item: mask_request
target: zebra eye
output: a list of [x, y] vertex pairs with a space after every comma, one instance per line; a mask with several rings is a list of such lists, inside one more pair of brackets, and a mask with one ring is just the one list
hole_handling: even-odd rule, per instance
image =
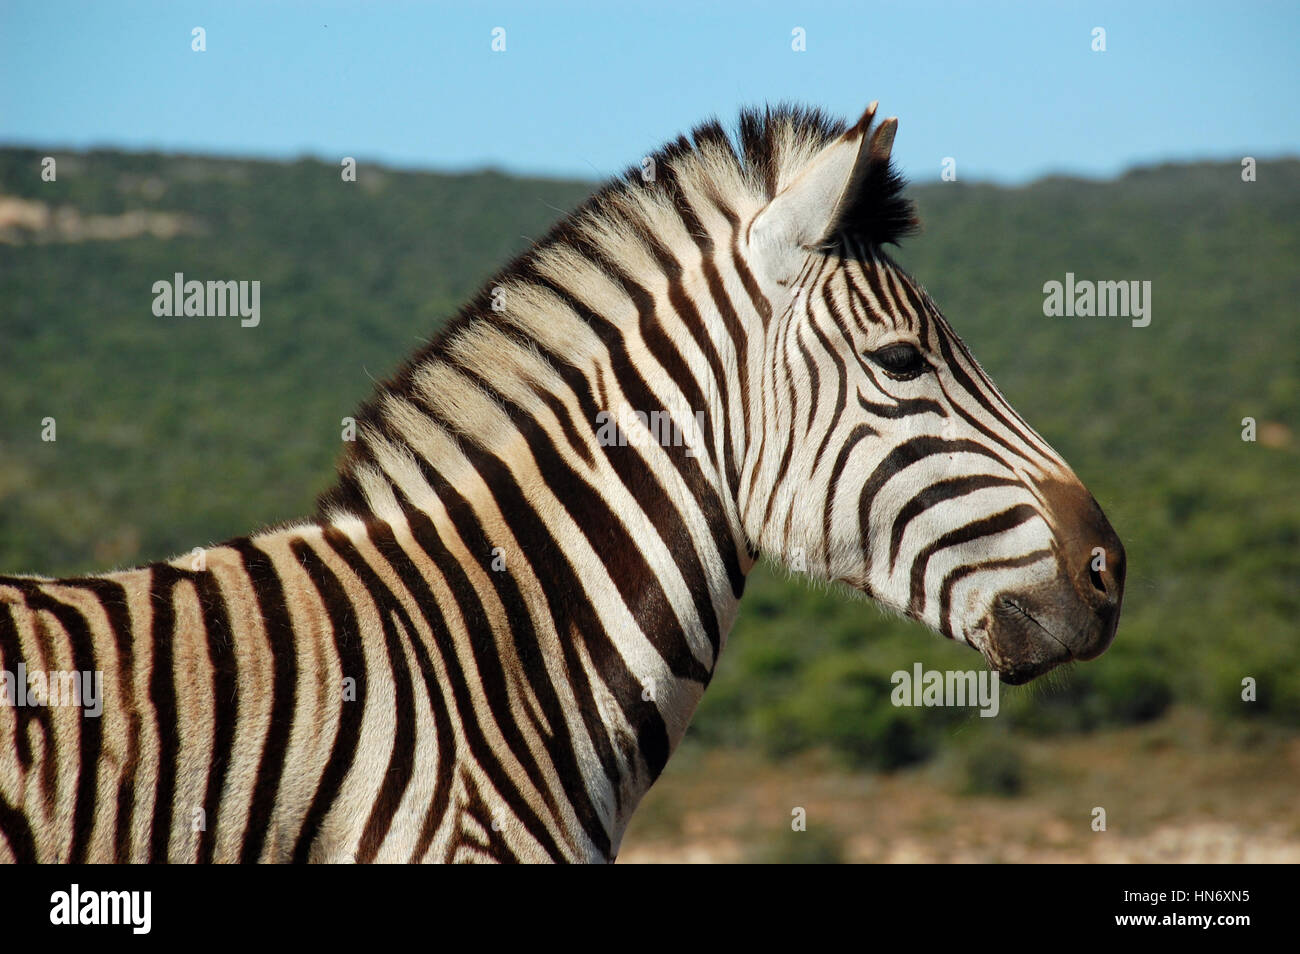
[[930, 366], [917, 347], [909, 343], [897, 343], [869, 353], [870, 359], [887, 373], [896, 378], [907, 380], [918, 376], [928, 370]]

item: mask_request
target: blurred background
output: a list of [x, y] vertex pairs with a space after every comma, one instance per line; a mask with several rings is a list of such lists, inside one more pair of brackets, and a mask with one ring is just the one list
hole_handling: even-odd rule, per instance
[[[1296, 109], [1300, 15], [1293, 4], [1052, 4], [656, 4], [653, 9], [571, 4], [148, 4], [9, 3], [0, 8], [0, 571], [65, 575], [140, 564], [311, 512], [340, 452], [340, 421], [501, 265], [597, 187], [679, 132], [714, 114], [729, 121], [742, 106], [794, 99], [854, 120], [871, 98], [901, 120], [895, 155], [911, 180], [925, 230], [895, 255], [925, 285], [1009, 400], [1072, 464], [1126, 542], [1130, 568], [1120, 634], [1105, 657], [1002, 692], [1001, 711], [895, 708], [889, 698], [896, 669], [981, 669], [979, 656], [847, 595], [762, 566], [752, 577], [719, 672], [683, 745], [634, 820], [621, 861], [1300, 861], [1300, 333], [1300, 129]], [[154, 318], [152, 285], [175, 274], [262, 282], [260, 326]], [[1152, 282], [1152, 322], [1043, 316], [1043, 284], [1077, 278]], [[341, 181], [342, 158], [357, 159], [356, 182]], [[41, 440], [44, 418], [57, 420], [57, 442]], [[807, 832], [790, 830], [795, 809], [807, 810]]]

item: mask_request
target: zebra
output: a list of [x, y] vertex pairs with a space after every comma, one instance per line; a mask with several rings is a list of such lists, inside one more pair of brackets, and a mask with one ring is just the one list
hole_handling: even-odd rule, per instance
[[1125, 572], [1124, 548], [1099, 506], [1063, 459], [1007, 403], [921, 287], [886, 254], [918, 225], [891, 155], [898, 120], [875, 122], [875, 102], [851, 126], [816, 109], [789, 105], [744, 110], [733, 133], [712, 120], [605, 186], [501, 272], [361, 407], [334, 485], [312, 517], [138, 569], [67, 579], [0, 576], [0, 670], [102, 672], [102, 716], [53, 705], [0, 706], [0, 856], [8, 861], [223, 862], [615, 861], [631, 814], [676, 747], [719, 662], [750, 571], [762, 557], [852, 589], [981, 653], [1005, 683], [1022, 684], [1065, 662], [1099, 656], [1116, 634]]

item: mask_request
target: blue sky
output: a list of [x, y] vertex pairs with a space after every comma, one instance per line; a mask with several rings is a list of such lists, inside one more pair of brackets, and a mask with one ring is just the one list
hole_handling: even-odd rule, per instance
[[[944, 157], [955, 157], [959, 178], [1016, 183], [1054, 172], [1108, 177], [1132, 165], [1171, 160], [1300, 154], [1300, 3], [813, 2], [565, 3], [247, 2], [0, 0], [0, 143], [69, 148], [100, 146], [267, 157], [355, 157], [406, 167], [457, 170], [483, 168], [595, 179], [619, 172], [673, 135], [712, 115], [730, 120], [742, 105], [787, 99], [812, 103], [850, 119], [876, 98], [883, 114], [901, 117], [895, 156], [913, 180], [937, 179]], [[207, 52], [191, 51], [191, 28], [205, 28]], [[1106, 52], [1091, 51], [1093, 27], [1106, 29]], [[506, 51], [492, 52], [492, 29], [505, 28]], [[791, 50], [794, 28], [805, 30], [806, 52]]]

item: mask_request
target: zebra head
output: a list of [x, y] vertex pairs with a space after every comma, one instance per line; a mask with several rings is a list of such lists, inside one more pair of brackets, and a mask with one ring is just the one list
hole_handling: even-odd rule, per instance
[[1094, 658], [1108, 648], [1117, 627], [1125, 573], [1124, 547], [1096, 502], [1063, 459], [1008, 404], [928, 297], [881, 249], [915, 224], [889, 156], [897, 124], [893, 118], [873, 127], [874, 102], [856, 125], [769, 183], [770, 199], [741, 227], [750, 262], [771, 309], [762, 344], [763, 386], [752, 395], [762, 440], [751, 440], [741, 489], [742, 513], [750, 538], [798, 569], [846, 583], [886, 605], [980, 651], [1005, 682], [1023, 683], [1068, 660]]

